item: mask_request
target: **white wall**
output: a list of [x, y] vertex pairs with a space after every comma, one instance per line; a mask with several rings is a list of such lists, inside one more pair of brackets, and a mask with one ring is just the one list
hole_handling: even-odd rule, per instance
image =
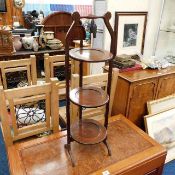
[[[155, 38], [156, 38], [159, 21], [161, 6], [161, 1], [163, 0], [107, 0], [107, 10], [111, 12], [112, 14], [111, 25], [114, 26], [115, 12], [116, 11], [148, 11], [147, 32], [146, 30], [145, 44], [144, 55], [146, 57], [147, 57], [151, 56], [153, 52], [155, 43]], [[110, 42], [108, 33], [105, 30], [105, 40], [104, 42], [105, 44], [104, 48], [108, 50], [109, 50]]]

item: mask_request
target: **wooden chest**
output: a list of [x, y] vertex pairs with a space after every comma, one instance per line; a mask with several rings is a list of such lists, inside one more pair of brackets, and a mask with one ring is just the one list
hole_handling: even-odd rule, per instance
[[144, 122], [143, 118], [147, 113], [147, 107], [146, 103], [151, 100], [158, 99], [172, 94], [175, 93], [175, 67], [170, 67], [165, 69], [159, 70], [148, 69], [144, 70], [138, 70], [127, 72], [120, 73], [118, 78], [115, 95], [113, 105], [112, 111], [112, 115], [121, 114], [122, 114], [138, 126], [143, 129], [144, 127]]
[[8, 148], [8, 154], [11, 174], [16, 175], [85, 175], [89, 174], [94, 175], [107, 175], [103, 172], [109, 172], [109, 175], [161, 175], [166, 155], [165, 149], [159, 144], [153, 140], [151, 138], [122, 115], [118, 115], [110, 118], [108, 133], [108, 142], [110, 146], [112, 152], [112, 156], [108, 156], [106, 148], [102, 143], [95, 145], [81, 145], [77, 143], [71, 143], [72, 151], [73, 155], [77, 165], [73, 168], [71, 165], [69, 157], [66, 152], [64, 148], [64, 144], [66, 143], [66, 138], [65, 133], [54, 134], [50, 136], [18, 144]]

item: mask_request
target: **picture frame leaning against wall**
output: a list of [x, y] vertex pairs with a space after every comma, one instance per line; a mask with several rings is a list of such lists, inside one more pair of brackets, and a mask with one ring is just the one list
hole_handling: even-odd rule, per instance
[[173, 94], [162, 98], [150, 101], [147, 102], [147, 106], [148, 114], [153, 114], [165, 111], [169, 109], [175, 108], [175, 94]]
[[171, 108], [173, 109], [168, 109], [168, 110], [157, 113], [144, 116], [145, 129], [149, 136], [150, 136], [166, 148], [167, 152], [166, 160], [165, 161], [166, 163], [174, 159], [175, 159], [175, 108]]
[[147, 12], [115, 12], [115, 19], [114, 28], [116, 43], [116, 55], [129, 54], [127, 55], [143, 54], [144, 48], [145, 37], [147, 21]]

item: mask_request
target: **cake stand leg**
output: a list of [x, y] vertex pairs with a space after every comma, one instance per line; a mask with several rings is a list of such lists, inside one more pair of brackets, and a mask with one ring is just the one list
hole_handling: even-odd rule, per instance
[[64, 146], [66, 150], [67, 148], [67, 151], [71, 160], [71, 163], [74, 168], [75, 166], [75, 162], [72, 155], [71, 149], [71, 145], [69, 144], [65, 144]]
[[112, 154], [111, 155], [111, 150], [108, 143], [107, 144], [107, 140], [106, 138], [103, 142], [105, 145], [108, 151], [108, 155], [111, 156]]

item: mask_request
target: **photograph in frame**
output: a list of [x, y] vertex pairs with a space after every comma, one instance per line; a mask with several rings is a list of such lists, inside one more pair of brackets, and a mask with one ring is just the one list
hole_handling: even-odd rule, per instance
[[139, 24], [125, 24], [124, 27], [123, 43], [123, 47], [125, 47], [136, 46], [137, 41], [138, 25]]
[[131, 55], [139, 54], [143, 54], [144, 48], [145, 37], [147, 20], [147, 12], [115, 12], [115, 21], [114, 28], [116, 44], [116, 55], [120, 55], [124, 54]]
[[166, 163], [170, 161], [175, 159], [175, 108], [174, 108], [166, 111], [155, 114], [148, 115], [144, 117], [145, 127], [148, 134], [150, 136], [154, 139], [159, 143], [165, 147], [167, 151], [166, 161], [165, 161]]
[[175, 108], [175, 94], [171, 95], [170, 95], [166, 97], [151, 101], [148, 101], [147, 104], [148, 114], [153, 114], [168, 110], [169, 109]]

